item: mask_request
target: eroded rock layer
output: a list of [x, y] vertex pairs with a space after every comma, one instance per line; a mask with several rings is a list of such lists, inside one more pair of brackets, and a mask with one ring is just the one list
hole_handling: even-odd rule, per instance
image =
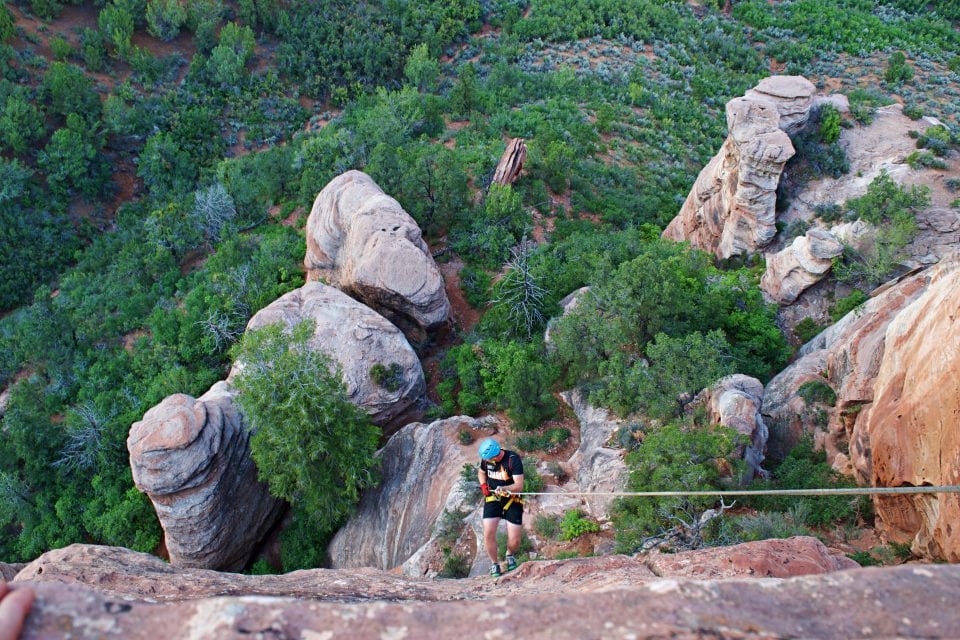
[[815, 228], [794, 240], [792, 244], [781, 251], [766, 257], [766, 269], [761, 279], [760, 288], [774, 301], [780, 304], [789, 304], [795, 301], [802, 292], [825, 277], [832, 266], [832, 259], [843, 252], [843, 244], [829, 232], [823, 229]]
[[[250, 576], [198, 570], [178, 570], [150, 556], [110, 548], [77, 545], [45, 555], [19, 573], [15, 587], [29, 586], [39, 593], [25, 630], [24, 638], [94, 638], [155, 639], [160, 629], [165, 637], [214, 638], [270, 637], [305, 638], [444, 638], [476, 635], [478, 627], [489, 637], [572, 639], [589, 637], [760, 638], [884, 638], [901, 637], [948, 638], [960, 625], [960, 609], [952, 605], [960, 588], [960, 566], [910, 565], [879, 569], [858, 569], [784, 579], [747, 577], [705, 580], [655, 576], [641, 559], [619, 556], [528, 563], [494, 583], [488, 577], [460, 580], [417, 579], [374, 570], [310, 570], [279, 576]], [[687, 565], [678, 569], [689, 576]]]
[[386, 317], [416, 340], [423, 339], [425, 332], [446, 322], [451, 310], [441, 275], [415, 221], [407, 214], [396, 200], [385, 194], [369, 176], [352, 169], [332, 180], [317, 196], [306, 226], [307, 244], [305, 264], [311, 279], [322, 279], [368, 305]]
[[[874, 485], [882, 486], [960, 485], [960, 257], [955, 257], [936, 266], [927, 290], [892, 320], [885, 332], [885, 347], [874, 385], [874, 402], [858, 416], [855, 428], [863, 442], [869, 443], [872, 464], [860, 470]], [[914, 553], [960, 563], [960, 494], [930, 494], [919, 496], [878, 497], [876, 504], [879, 528], [891, 539], [913, 543]]]
[[679, 241], [689, 241], [692, 246], [714, 253], [722, 258], [761, 251], [776, 235], [775, 220], [776, 191], [785, 163], [796, 153], [787, 132], [797, 130], [806, 122], [816, 87], [800, 76], [778, 76], [766, 79], [743, 97], [732, 99], [726, 106], [728, 136], [719, 152], [700, 173], [680, 212], [664, 231], [663, 237]]
[[755, 475], [767, 476], [767, 472], [761, 468], [768, 437], [768, 430], [761, 414], [764, 390], [762, 383], [757, 379], [741, 374], [733, 374], [719, 380], [694, 398], [692, 405], [704, 407], [712, 424], [720, 424], [733, 429], [747, 437], [750, 444], [744, 447], [743, 456], [750, 470], [748, 481]]
[[256, 467], [249, 454], [249, 439], [227, 383], [219, 382], [197, 400], [185, 394], [173, 394], [148, 411], [142, 420], [132, 425], [127, 442], [134, 482], [152, 501], [165, 535], [165, 542], [172, 564], [177, 566], [211, 568], [232, 571], [243, 569], [256, 545], [275, 522], [284, 504], [270, 495], [266, 486], [258, 482]]

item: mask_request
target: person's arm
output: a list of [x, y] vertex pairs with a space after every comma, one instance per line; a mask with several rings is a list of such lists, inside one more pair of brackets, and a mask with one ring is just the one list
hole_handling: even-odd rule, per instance
[[478, 468], [478, 482], [479, 482], [482, 494], [486, 497], [491, 495], [491, 489], [489, 488], [487, 475], [483, 468], [482, 463]]

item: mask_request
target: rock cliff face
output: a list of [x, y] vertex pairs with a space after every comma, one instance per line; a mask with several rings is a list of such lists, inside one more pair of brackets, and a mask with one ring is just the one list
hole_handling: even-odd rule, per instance
[[[350, 400], [367, 411], [376, 424], [388, 424], [421, 398], [425, 391], [424, 375], [419, 360], [402, 333], [386, 319], [338, 290], [317, 282], [311, 282], [298, 289], [282, 296], [253, 316], [247, 326], [248, 332], [269, 324], [280, 322], [293, 326], [308, 318], [315, 323], [314, 334], [309, 343], [310, 347], [328, 355], [341, 369]], [[394, 365], [399, 365], [399, 372], [390, 382], [375, 382], [370, 371], [378, 363], [388, 370]], [[236, 363], [230, 373], [228, 381], [240, 372], [243, 363]]]
[[728, 137], [720, 151], [701, 172], [680, 212], [664, 231], [663, 237], [681, 241], [688, 241], [695, 247], [712, 252], [722, 258], [761, 251], [776, 235], [775, 220], [776, 191], [785, 163], [796, 153], [787, 132], [798, 130], [807, 120], [815, 89], [810, 82], [800, 76], [775, 76], [766, 79], [743, 97], [731, 100], [726, 106]]
[[802, 292], [826, 276], [832, 265], [832, 259], [843, 252], [843, 244], [826, 230], [816, 228], [810, 230], [803, 236], [797, 237], [792, 244], [781, 251], [766, 257], [766, 269], [762, 277], [760, 286], [770, 299], [780, 304], [789, 304], [795, 301]]
[[733, 429], [749, 438], [750, 444], [745, 447], [743, 457], [751, 471], [749, 481], [754, 475], [767, 476], [767, 472], [761, 468], [768, 437], [768, 430], [761, 415], [761, 411], [764, 389], [759, 380], [742, 374], [734, 374], [721, 379], [697, 395], [691, 405], [704, 407], [712, 424], [721, 424]]
[[450, 309], [442, 278], [416, 223], [402, 208], [396, 200], [386, 195], [370, 177], [360, 171], [348, 171], [331, 181], [317, 196], [307, 223], [307, 248], [305, 264], [311, 279], [321, 278], [376, 310], [402, 329], [414, 340], [423, 339], [425, 332], [446, 322]]
[[[808, 637], [827, 638], [947, 637], [960, 626], [960, 610], [950, 605], [960, 589], [960, 567], [908, 565], [882, 569], [858, 569], [828, 573], [830, 559], [811, 542], [799, 539], [755, 543], [754, 555], [768, 548], [770, 573], [782, 573], [780, 565], [811, 568], [815, 574], [785, 579], [747, 577], [769, 575], [762, 560], [746, 562], [730, 558], [661, 557], [655, 562], [621, 556], [527, 563], [501, 579], [434, 580], [411, 578], [369, 569], [300, 571], [280, 576], [251, 576], [174, 568], [151, 556], [113, 548], [76, 545], [47, 554], [19, 572], [15, 585], [32, 587], [39, 595], [24, 632], [24, 638], [92, 638], [156, 639], [159, 629], [167, 637], [202, 638], [284, 637], [312, 640], [320, 638], [444, 638], [476, 635], [478, 627], [492, 637], [553, 638], [615, 637], [740, 638]], [[783, 547], [810, 548], [813, 554], [805, 559], [798, 550], [783, 556]], [[738, 578], [701, 580], [682, 577], [689, 575]], [[779, 557], [770, 542], [781, 546]]]
[[[960, 485], [960, 319], [960, 256], [936, 266], [926, 291], [892, 320], [885, 332], [885, 347], [874, 384], [874, 402], [859, 415], [854, 428], [862, 444], [862, 464], [857, 470], [865, 479], [879, 486]], [[960, 563], [960, 494], [931, 495], [877, 497], [876, 504], [879, 528], [891, 539], [903, 542], [912, 541], [914, 553]]]
[[527, 149], [524, 139], [520, 138], [511, 139], [494, 172], [492, 183], [503, 185], [511, 185], [519, 178], [527, 153]]
[[[356, 514], [337, 532], [328, 549], [332, 568], [371, 567], [388, 570], [405, 564], [427, 546], [433, 537], [434, 525], [444, 510], [458, 511], [465, 506], [469, 511], [476, 507], [476, 501], [464, 506], [465, 494], [460, 487], [460, 473], [464, 463], [476, 461], [475, 445], [461, 446], [458, 441], [459, 429], [481, 429], [483, 423], [468, 417], [454, 417], [428, 424], [414, 423], [406, 426], [391, 437], [387, 444], [378, 454], [381, 464], [383, 483], [377, 487], [364, 492]], [[409, 575], [423, 575], [424, 569], [415, 561], [403, 570]]]
[[174, 394], [148, 411], [142, 420], [132, 425], [127, 442], [134, 482], [152, 501], [165, 534], [165, 542], [173, 565], [184, 567], [198, 567], [237, 571], [244, 567], [254, 549], [281, 513], [284, 504], [270, 495], [266, 486], [258, 482], [256, 467], [249, 455], [249, 439], [227, 384], [221, 381], [196, 400], [184, 394]]

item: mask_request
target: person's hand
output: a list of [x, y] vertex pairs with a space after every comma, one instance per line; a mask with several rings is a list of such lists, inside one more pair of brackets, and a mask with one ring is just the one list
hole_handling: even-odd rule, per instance
[[30, 588], [22, 587], [11, 591], [4, 580], [0, 579], [0, 640], [17, 640], [26, 617], [32, 605], [34, 598], [34, 593]]
[[491, 493], [488, 483], [484, 483], [480, 485], [480, 486], [483, 496], [488, 497], [492, 494]]
[[495, 495], [502, 497], [510, 497], [511, 493], [509, 490], [503, 487], [498, 487], [495, 491]]

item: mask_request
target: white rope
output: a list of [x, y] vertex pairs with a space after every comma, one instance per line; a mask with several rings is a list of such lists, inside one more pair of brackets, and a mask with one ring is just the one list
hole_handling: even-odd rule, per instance
[[960, 493], [960, 485], [947, 485], [945, 486], [868, 487], [805, 489], [736, 490], [674, 491], [603, 492], [519, 492], [512, 495], [529, 496], [606, 496], [629, 497], [662, 497], [751, 496], [768, 495], [801, 496], [858, 495], [886, 495]]

